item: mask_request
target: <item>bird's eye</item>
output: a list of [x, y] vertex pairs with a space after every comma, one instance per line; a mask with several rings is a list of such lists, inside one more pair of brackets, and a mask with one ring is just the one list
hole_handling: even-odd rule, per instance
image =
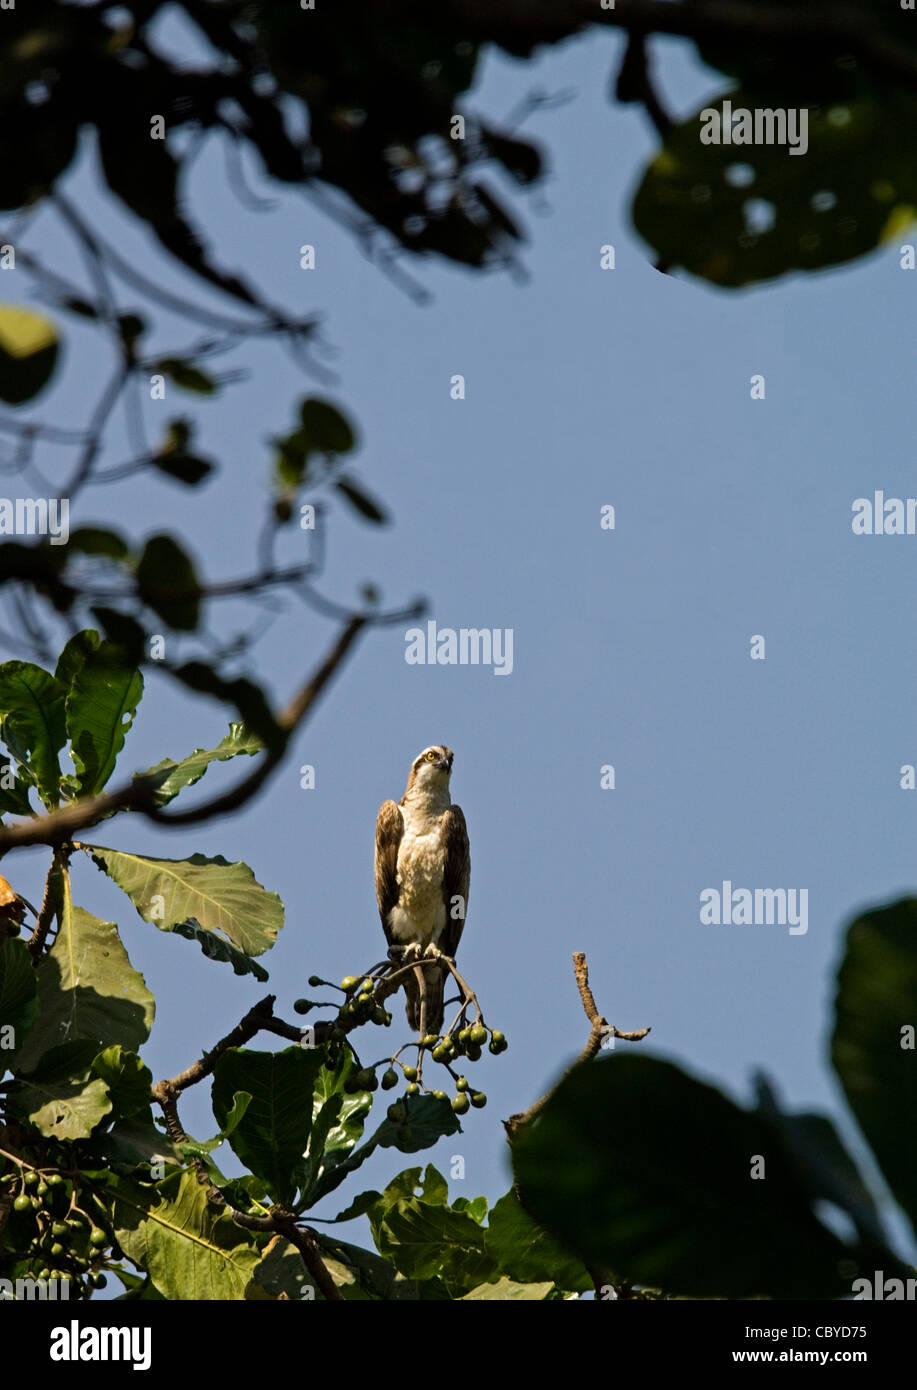
[[436, 756], [435, 752], [431, 750], [431, 751], [427, 752], [426, 757], [427, 761], [434, 761]]

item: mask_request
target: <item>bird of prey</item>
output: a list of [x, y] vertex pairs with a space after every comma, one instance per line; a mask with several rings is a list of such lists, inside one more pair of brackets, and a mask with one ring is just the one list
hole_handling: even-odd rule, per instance
[[[464, 925], [470, 877], [469, 843], [463, 811], [451, 803], [449, 788], [454, 753], [447, 747], [440, 745], [425, 748], [413, 761], [404, 795], [399, 803], [384, 801], [377, 816], [375, 844], [375, 881], [377, 901], [383, 929], [390, 946], [416, 945], [417, 953], [433, 959], [440, 953], [454, 958]], [[444, 968], [424, 962], [427, 1033], [439, 1034], [443, 1022]], [[405, 975], [406, 1011], [410, 1028], [420, 1029], [421, 999], [415, 974]]]

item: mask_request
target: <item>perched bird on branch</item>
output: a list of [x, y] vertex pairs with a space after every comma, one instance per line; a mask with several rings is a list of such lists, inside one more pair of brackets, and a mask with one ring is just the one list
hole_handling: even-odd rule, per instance
[[[377, 816], [375, 846], [375, 885], [380, 918], [389, 945], [415, 947], [418, 959], [422, 954], [426, 999], [426, 1033], [441, 1032], [446, 969], [435, 961], [439, 953], [454, 958], [464, 926], [470, 877], [470, 856], [466, 823], [461, 808], [451, 804], [449, 785], [454, 753], [447, 747], [436, 744], [415, 757], [401, 802], [384, 801]], [[421, 1023], [420, 991], [415, 973], [405, 975], [406, 1010], [409, 1027], [418, 1031]]]

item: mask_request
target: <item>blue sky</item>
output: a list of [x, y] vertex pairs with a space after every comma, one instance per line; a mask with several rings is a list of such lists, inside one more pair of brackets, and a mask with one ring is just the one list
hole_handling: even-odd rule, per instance
[[[196, 413], [200, 450], [221, 462], [217, 479], [195, 493], [143, 479], [82, 495], [72, 524], [109, 521], [140, 537], [170, 527], [189, 537], [209, 577], [232, 578], [250, 570], [271, 460], [266, 439], [291, 427], [294, 401], [310, 390], [333, 397], [358, 421], [362, 442], [353, 470], [392, 512], [393, 525], [376, 529], [335, 508], [326, 591], [347, 602], [371, 578], [393, 605], [425, 593], [439, 626], [513, 628], [514, 672], [503, 678], [482, 667], [406, 665], [403, 628], [369, 633], [298, 740], [294, 757], [245, 813], [203, 827], [165, 833], [137, 818], [99, 826], [96, 841], [174, 859], [196, 851], [244, 860], [286, 903], [288, 922], [266, 964], [284, 1017], [312, 971], [337, 980], [383, 955], [372, 877], [373, 828], [380, 801], [401, 795], [411, 759], [431, 741], [454, 748], [453, 796], [468, 818], [473, 872], [460, 964], [511, 1049], [472, 1068], [491, 1101], [456, 1137], [411, 1160], [386, 1153], [361, 1170], [359, 1189], [382, 1185], [403, 1165], [464, 1155], [467, 1179], [452, 1192], [498, 1198], [510, 1182], [500, 1119], [529, 1105], [581, 1048], [588, 1031], [573, 980], [571, 952], [585, 950], [598, 1006], [619, 1028], [653, 1027], [646, 1047], [746, 1100], [752, 1071], [766, 1069], [788, 1105], [845, 1114], [826, 1056], [843, 925], [862, 908], [915, 891], [917, 795], [899, 790], [898, 767], [917, 760], [911, 610], [917, 539], [852, 535], [851, 501], [882, 487], [889, 496], [914, 496], [913, 277], [900, 270], [894, 246], [848, 268], [735, 293], [656, 273], [629, 223], [628, 203], [656, 140], [640, 113], [606, 99], [620, 40], [604, 33], [568, 42], [528, 65], [492, 53], [466, 106], [499, 117], [535, 86], [576, 98], [525, 123], [550, 152], [551, 176], [525, 200], [527, 284], [430, 262], [409, 267], [435, 297], [426, 308], [412, 303], [312, 204], [249, 178], [277, 201], [271, 213], [249, 213], [232, 196], [216, 149], [198, 159], [190, 204], [223, 264], [247, 273], [275, 303], [323, 314], [334, 385], [311, 381], [274, 346], [247, 346], [237, 359], [252, 373], [212, 404], [177, 395], [145, 407], [151, 433], [168, 414]], [[90, 864], [74, 867], [78, 902], [119, 924], [131, 957], [157, 996], [157, 1022], [145, 1055], [156, 1076], [173, 1075], [230, 1028], [264, 990], [205, 959], [191, 943], [155, 931]], [[124, 772], [219, 741], [223, 712], [153, 677], [122, 761]], [[282, 702], [332, 640], [332, 626], [291, 601], [268, 627], [248, 669]], [[698, 895], [727, 878], [737, 886], [808, 889], [809, 932], [792, 937], [784, 926], [701, 926]], [[90, 143], [66, 186], [123, 252], [163, 283], [210, 303], [98, 186]], [[62, 423], [83, 421], [108, 369], [90, 330], [68, 322], [64, 369], [35, 412]], [[686, 116], [723, 85], [675, 42], [659, 42], [657, 70], [671, 106]], [[28, 242], [67, 273], [81, 270], [52, 213], [41, 213]], [[202, 1138], [215, 1130], [205, 1086], [182, 1098], [185, 1128]], [[17, 889], [39, 896], [43, 854], [33, 849], [17, 860]], [[162, 315], [161, 346], [183, 345], [195, 335]], [[239, 776], [232, 767], [207, 774], [207, 793]], [[317, 270], [299, 269], [301, 243], [316, 244]], [[616, 245], [616, 270], [599, 270], [599, 248]], [[107, 463], [125, 458], [125, 438], [114, 430]], [[766, 375], [766, 400], [749, 399], [752, 374]], [[314, 764], [317, 788], [301, 790], [298, 767]], [[303, 533], [289, 533], [282, 556], [295, 562]], [[616, 790], [600, 790], [600, 767], [615, 765]], [[240, 606], [225, 609], [226, 625], [258, 617]], [[466, 400], [450, 399], [452, 374], [466, 376]], [[766, 637], [766, 661], [749, 659], [754, 634]], [[616, 530], [599, 527], [604, 503], [616, 507]]]

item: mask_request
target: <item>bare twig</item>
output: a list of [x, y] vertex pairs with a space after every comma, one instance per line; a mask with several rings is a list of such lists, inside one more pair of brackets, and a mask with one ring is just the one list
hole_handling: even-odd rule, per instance
[[586, 1015], [591, 1025], [589, 1037], [581, 1053], [543, 1097], [534, 1102], [526, 1111], [512, 1115], [504, 1124], [508, 1141], [511, 1145], [519, 1132], [539, 1115], [566, 1078], [573, 1070], [594, 1058], [600, 1049], [604, 1037], [610, 1034], [616, 1038], [631, 1041], [640, 1041], [650, 1032], [650, 1028], [625, 1032], [618, 1029], [599, 1014], [588, 980], [588, 968], [584, 952], [575, 952], [573, 957], [576, 982]]

